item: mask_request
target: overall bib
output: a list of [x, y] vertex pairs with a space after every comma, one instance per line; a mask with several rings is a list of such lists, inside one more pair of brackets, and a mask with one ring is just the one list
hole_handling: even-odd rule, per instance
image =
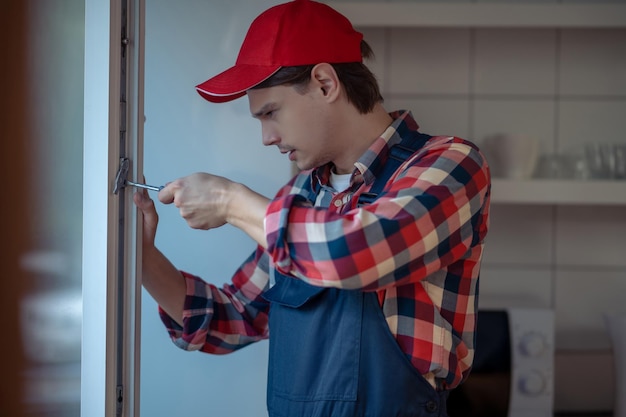
[[298, 279], [282, 275], [275, 270], [276, 284], [263, 295], [271, 302], [269, 322], [270, 328], [270, 345], [267, 401], [269, 417], [447, 417], [446, 408], [447, 392], [437, 392], [412, 365], [395, 340], [387, 324], [375, 293], [314, 287]]
[[[275, 283], [263, 296], [271, 303], [269, 316], [270, 336], [267, 399], [269, 417], [447, 417], [446, 406], [447, 392], [438, 392], [414, 367], [401, 349], [390, 331], [378, 301], [377, 293], [315, 287], [293, 277], [286, 276], [274, 270]], [[369, 193], [363, 193], [359, 198], [359, 205], [369, 204], [376, 199], [395, 170], [429, 139], [429, 135], [411, 131], [402, 131], [402, 141], [391, 148], [388, 160], [382, 167]], [[312, 190], [310, 200], [315, 201], [315, 194]]]

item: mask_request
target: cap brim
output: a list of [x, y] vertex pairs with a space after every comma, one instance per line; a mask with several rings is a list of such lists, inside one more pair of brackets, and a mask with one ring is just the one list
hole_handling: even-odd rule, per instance
[[202, 97], [211, 102], [220, 103], [230, 101], [243, 96], [250, 89], [272, 76], [275, 72], [279, 70], [281, 66], [260, 66], [239, 64], [230, 68], [202, 83], [196, 86], [196, 90]]

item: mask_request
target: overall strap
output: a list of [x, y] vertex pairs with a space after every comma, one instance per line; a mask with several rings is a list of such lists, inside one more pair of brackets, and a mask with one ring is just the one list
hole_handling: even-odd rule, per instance
[[411, 131], [402, 138], [401, 142], [391, 147], [387, 161], [381, 169], [368, 193], [363, 193], [359, 196], [358, 203], [358, 207], [372, 203], [379, 195], [383, 190], [387, 182], [401, 165], [403, 163], [423, 146], [431, 136], [417, 131]]

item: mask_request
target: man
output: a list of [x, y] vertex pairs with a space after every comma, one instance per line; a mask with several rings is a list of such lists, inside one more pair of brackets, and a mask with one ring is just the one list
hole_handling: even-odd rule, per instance
[[160, 305], [161, 317], [175, 343], [183, 349], [225, 354], [262, 339], [270, 338], [267, 406], [271, 416], [446, 416], [446, 393], [463, 381], [472, 367], [479, 270], [488, 223], [490, 180], [488, 167], [477, 147], [461, 138], [421, 134], [409, 111], [386, 112], [375, 77], [361, 61], [372, 52], [346, 18], [324, 4], [308, 0], [297, 0], [270, 8], [251, 23], [235, 65], [196, 87], [201, 96], [211, 102], [225, 102], [247, 95], [252, 116], [261, 122], [263, 145], [274, 145], [302, 170], [270, 200], [239, 183], [206, 173], [197, 173], [171, 182], [157, 195], [162, 203], [174, 203], [192, 228], [211, 229], [228, 223], [242, 230], [258, 243], [257, 249], [234, 274], [231, 283], [220, 288], [186, 272], [178, 271], [154, 245], [158, 216], [146, 193], [135, 194], [135, 202], [144, 216], [143, 284]]

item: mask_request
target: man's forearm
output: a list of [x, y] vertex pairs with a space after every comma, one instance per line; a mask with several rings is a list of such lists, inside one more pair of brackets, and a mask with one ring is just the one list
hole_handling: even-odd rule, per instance
[[179, 270], [156, 248], [148, 250], [144, 250], [143, 259], [142, 284], [163, 310], [182, 326], [182, 317], [186, 292], [185, 280]]
[[267, 242], [264, 225], [264, 220], [268, 205], [270, 200], [241, 184], [234, 184], [235, 192], [229, 203], [227, 221], [230, 224], [240, 229], [246, 233], [262, 247], [267, 249]]

